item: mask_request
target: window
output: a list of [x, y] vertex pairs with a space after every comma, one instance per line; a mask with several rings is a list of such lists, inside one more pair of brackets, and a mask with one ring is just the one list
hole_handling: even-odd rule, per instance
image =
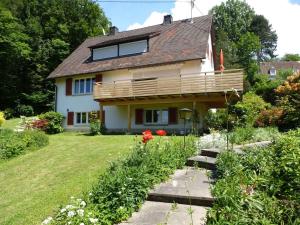
[[145, 110], [145, 120], [144, 120], [146, 124], [168, 124], [168, 110], [166, 109], [147, 109], [149, 110]]
[[86, 112], [77, 112], [76, 115], [76, 124], [87, 124], [88, 122], [88, 113]]
[[106, 59], [123, 56], [135, 54], [143, 53], [148, 51], [148, 40], [143, 40], [135, 41], [124, 43], [122, 43], [110, 46], [96, 48], [92, 49], [92, 56], [93, 60], [97, 60]]
[[269, 71], [269, 74], [272, 76], [276, 76], [276, 70], [273, 66]]
[[93, 83], [95, 82], [95, 78], [87, 78], [85, 79], [76, 79], [75, 82], [74, 91], [75, 95], [84, 94], [91, 94], [93, 91]]

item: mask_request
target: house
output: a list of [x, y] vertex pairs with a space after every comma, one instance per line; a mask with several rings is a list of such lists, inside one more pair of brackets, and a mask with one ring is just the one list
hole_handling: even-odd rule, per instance
[[294, 61], [274, 61], [272, 62], [264, 62], [260, 63], [260, 70], [261, 74], [267, 74], [269, 75], [271, 79], [276, 77], [278, 71], [283, 70], [291, 70], [294, 72], [299, 72], [300, 70], [300, 62]]
[[179, 109], [184, 108], [194, 109], [193, 120], [187, 122], [187, 128], [202, 129], [204, 125], [204, 117], [210, 107], [216, 108], [224, 105], [224, 91], [229, 91], [233, 88], [239, 91], [243, 91], [243, 71], [237, 70], [220, 72], [215, 70], [215, 55], [213, 39], [212, 20], [211, 16], [198, 17], [188, 20], [173, 21], [172, 16], [166, 15], [162, 24], [128, 31], [121, 32], [115, 27], [111, 27], [109, 34], [104, 36], [88, 38], [50, 74], [48, 78], [55, 79], [56, 87], [56, 110], [65, 116], [64, 127], [68, 129], [83, 129], [89, 127], [89, 112], [98, 110], [100, 119], [104, 122], [108, 132], [139, 132], [145, 129], [164, 129], [170, 132], [182, 132], [184, 122], [179, 117]]

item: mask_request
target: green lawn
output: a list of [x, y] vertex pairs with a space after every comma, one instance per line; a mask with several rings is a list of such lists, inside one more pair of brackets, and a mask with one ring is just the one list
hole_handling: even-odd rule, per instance
[[[39, 224], [47, 216], [53, 214], [53, 209], [57, 208], [60, 204], [66, 204], [71, 196], [79, 196], [83, 191], [87, 191], [96, 180], [99, 175], [107, 168], [109, 162], [129, 152], [129, 146], [133, 145], [134, 141], [134, 136], [86, 136], [82, 134], [65, 132], [67, 133], [50, 136], [50, 144], [45, 148], [32, 152], [26, 154], [5, 162], [0, 163], [0, 224], [5, 225], [24, 225]], [[17, 121], [8, 121], [5, 126], [13, 128]]]
[[20, 118], [16, 118], [14, 119], [6, 120], [3, 125], [2, 127], [4, 128], [8, 128], [13, 129], [18, 125], [21, 120]]

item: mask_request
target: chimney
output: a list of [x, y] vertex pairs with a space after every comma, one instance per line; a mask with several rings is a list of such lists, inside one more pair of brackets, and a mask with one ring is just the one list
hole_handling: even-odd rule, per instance
[[112, 26], [111, 28], [110, 26], [109, 35], [114, 35], [119, 32], [119, 30], [116, 26]]
[[166, 15], [164, 16], [163, 25], [167, 25], [172, 23], [173, 21], [173, 19], [171, 15]]

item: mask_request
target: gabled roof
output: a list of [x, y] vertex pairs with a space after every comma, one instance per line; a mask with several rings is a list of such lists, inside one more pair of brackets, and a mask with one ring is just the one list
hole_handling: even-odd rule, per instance
[[[192, 23], [188, 20], [175, 21], [170, 24], [164, 25], [162, 24], [133, 30], [116, 33], [115, 35], [108, 35], [95, 37], [87, 39], [50, 74], [47, 78], [56, 78], [80, 74], [94, 73], [99, 72], [130, 68], [172, 63], [205, 58], [209, 35], [211, 31], [212, 21], [212, 16], [203, 16], [194, 18]], [[121, 42], [125, 40], [131, 40], [137, 37], [145, 37], [149, 37], [149, 51], [145, 53], [137, 55], [93, 61], [91, 59], [91, 48], [107, 45], [108, 44]]]
[[263, 74], [268, 74], [270, 69], [273, 68], [277, 70], [285, 70], [289, 69], [296, 70], [294, 71], [300, 70], [300, 62], [294, 61], [275, 61], [271, 62], [264, 62], [260, 63], [260, 72]]

